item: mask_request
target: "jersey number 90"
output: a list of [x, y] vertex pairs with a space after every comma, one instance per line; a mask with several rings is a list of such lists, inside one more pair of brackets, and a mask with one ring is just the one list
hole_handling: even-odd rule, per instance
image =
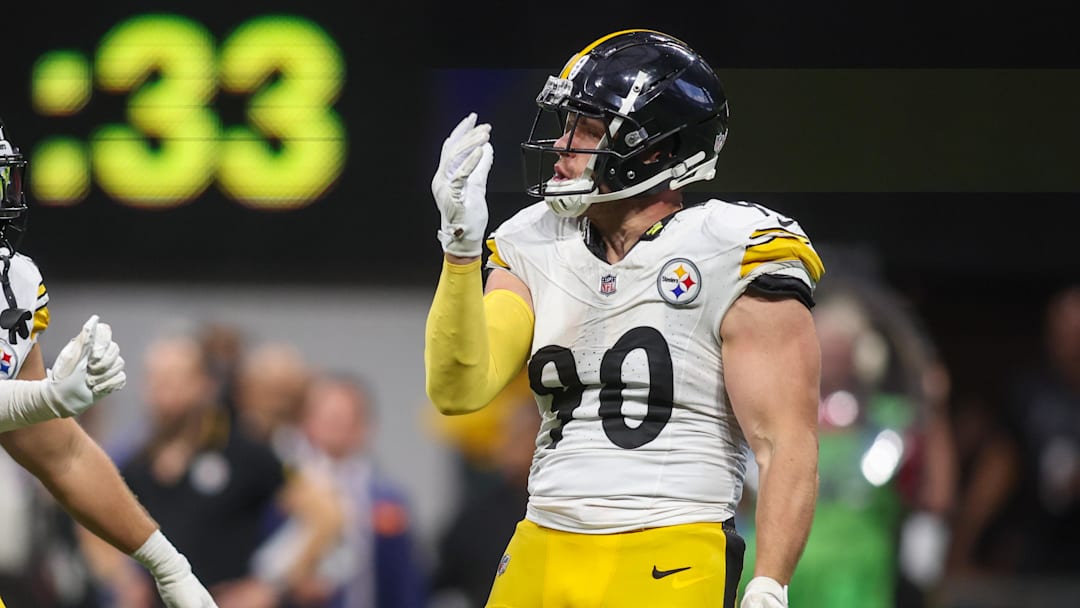
[[[631, 329], [618, 339], [614, 345], [603, 354], [600, 364], [599, 414], [606, 435], [613, 444], [625, 449], [634, 449], [649, 443], [659, 435], [671, 417], [674, 389], [672, 361], [669, 346], [661, 333], [653, 327], [642, 326]], [[551, 345], [540, 348], [532, 357], [528, 367], [531, 390], [538, 395], [552, 395], [551, 409], [560, 423], [550, 431], [550, 443], [546, 448], [555, 449], [562, 438], [564, 428], [573, 418], [573, 413], [581, 404], [583, 394], [586, 388], [579, 376], [573, 352], [564, 346]], [[639, 425], [630, 427], [622, 411], [624, 382], [622, 376], [623, 363], [631, 352], [640, 348], [646, 355], [649, 373], [649, 386], [646, 413]], [[554, 364], [561, 386], [545, 386], [542, 381], [543, 371], [548, 364]]]

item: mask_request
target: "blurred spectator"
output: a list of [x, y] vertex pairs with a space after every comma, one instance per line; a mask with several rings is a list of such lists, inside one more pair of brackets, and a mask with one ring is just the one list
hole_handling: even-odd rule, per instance
[[970, 397], [956, 404], [953, 416], [960, 470], [957, 504], [952, 523], [953, 534], [946, 568], [951, 579], [959, 580], [988, 575], [1011, 574], [1015, 569], [1015, 554], [1023, 540], [1021, 532], [1013, 527], [1006, 505], [1019, 473], [1017, 447], [1004, 427], [1004, 417], [999, 402], [988, 402], [976, 397]]
[[[280, 606], [291, 585], [307, 577], [340, 529], [340, 514], [332, 494], [303, 476], [287, 470], [270, 448], [246, 436], [231, 420], [218, 401], [218, 388], [201, 345], [195, 337], [185, 334], [159, 338], [150, 344], [144, 356], [145, 398], [152, 426], [149, 440], [129, 461], [118, 463], [128, 483], [176, 546], [184, 553], [221, 608], [267, 608]], [[98, 576], [106, 583], [107, 604], [124, 608], [144, 608], [157, 605], [151, 580], [126, 557], [88, 534], [82, 534], [85, 547]], [[250, 560], [268, 532], [264, 526], [277, 511], [304, 523], [306, 547], [277, 577], [259, 576]]]
[[520, 399], [532, 400], [535, 408], [535, 398], [530, 388], [527, 371], [523, 369], [521, 373], [498, 395], [485, 407], [466, 416], [447, 416], [440, 413], [436, 407], [425, 408], [426, 423], [430, 431], [450, 447], [455, 458], [461, 480], [461, 494], [467, 496], [485, 492], [492, 487], [502, 483], [501, 465], [503, 442], [501, 434], [505, 426], [507, 417], [512, 415]]
[[499, 562], [518, 522], [523, 518], [528, 499], [528, 479], [540, 426], [540, 418], [533, 395], [526, 384], [516, 384], [505, 390], [498, 400], [480, 412], [495, 408], [499, 411], [498, 425], [490, 430], [491, 451], [484, 463], [489, 463], [495, 474], [490, 481], [465, 493], [438, 540], [437, 563], [432, 586], [441, 606], [477, 607], [485, 605]]
[[239, 423], [253, 438], [270, 445], [278, 452], [289, 449], [289, 444], [295, 441], [297, 417], [304, 394], [312, 372], [301, 352], [291, 344], [278, 342], [267, 342], [253, 347], [241, 356], [235, 379], [233, 398]]
[[236, 379], [245, 349], [245, 337], [239, 329], [229, 324], [217, 322], [207, 322], [199, 328], [198, 335], [207, 358], [207, 364], [214, 378], [220, 394], [219, 402], [230, 411], [236, 412], [234, 400]]
[[1044, 311], [1041, 358], [1027, 366], [1012, 379], [1002, 419], [975, 453], [970, 476], [956, 519], [956, 539], [949, 564], [957, 575], [997, 575], [1008, 573], [1040, 578], [1055, 576], [1074, 579], [1080, 568], [1080, 465], [1080, 283], [1060, 288], [1049, 300]]
[[[310, 477], [319, 479], [334, 488], [342, 502], [344, 528], [341, 540], [293, 595], [293, 605], [298, 607], [353, 608], [422, 608], [426, 599], [426, 573], [417, 558], [408, 502], [402, 490], [379, 469], [371, 456], [376, 425], [371, 391], [360, 378], [346, 374], [325, 373], [315, 375], [304, 396], [297, 421], [300, 434], [286, 458], [289, 463]], [[295, 538], [288, 526], [260, 551], [263, 559], [279, 559], [281, 555], [295, 550]]]
[[[883, 283], [874, 272], [843, 268], [838, 262], [830, 279], [819, 286], [813, 311], [822, 353], [818, 503], [806, 549], [789, 586], [790, 605], [837, 608], [890, 608], [928, 605], [941, 581], [948, 536], [946, 518], [954, 502], [955, 457], [948, 415], [949, 376], [924, 328], [900, 295]], [[752, 563], [754, 550], [753, 521], [739, 521], [747, 543], [747, 563]], [[743, 516], [752, 502], [756, 475], [749, 474]], [[745, 585], [752, 573], [748, 571], [741, 582]]]

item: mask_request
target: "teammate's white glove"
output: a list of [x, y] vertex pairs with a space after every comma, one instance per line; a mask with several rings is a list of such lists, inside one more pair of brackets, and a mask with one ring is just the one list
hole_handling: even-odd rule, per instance
[[158, 529], [150, 537], [132, 556], [147, 568], [155, 580], [160, 597], [167, 608], [217, 608], [217, 604], [208, 591], [193, 573], [189, 562], [168, 540]]
[[189, 569], [185, 574], [177, 578], [163, 579], [157, 579], [156, 583], [161, 599], [167, 608], [217, 608], [217, 605], [210, 593]]
[[106, 395], [122, 389], [126, 384], [125, 362], [120, 353], [120, 347], [112, 338], [111, 326], [106, 323], [98, 322], [87, 366], [87, 381], [93, 392], [96, 400]]
[[103, 396], [121, 389], [127, 383], [123, 360], [119, 353], [119, 347], [112, 339], [111, 328], [108, 324], [100, 322], [98, 315], [93, 315], [84, 324], [79, 334], [68, 342], [56, 358], [52, 367], [47, 371], [46, 401], [58, 417], [76, 416], [84, 412]]
[[488, 210], [486, 200], [486, 183], [493, 159], [493, 148], [489, 142], [491, 126], [487, 124], [476, 125], [477, 115], [471, 112], [453, 130], [443, 143], [439, 165], [432, 181], [432, 191], [441, 216], [441, 227], [437, 235], [445, 253], [463, 257], [481, 256], [488, 218]]
[[758, 576], [751, 579], [746, 586], [740, 608], [788, 608], [787, 588], [774, 579], [764, 576]]

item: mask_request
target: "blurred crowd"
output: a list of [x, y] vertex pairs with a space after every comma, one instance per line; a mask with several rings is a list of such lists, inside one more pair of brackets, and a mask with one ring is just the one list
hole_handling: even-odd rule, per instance
[[[524, 374], [483, 411], [460, 418], [432, 414], [418, 433], [445, 444], [456, 461], [460, 490], [436, 539], [418, 538], [407, 492], [383, 471], [372, 449], [380, 412], [368, 379], [352, 370], [315, 369], [292, 344], [260, 342], [232, 327], [210, 324], [159, 335], [139, 357], [148, 433], [105, 445], [129, 484], [224, 608], [470, 608], [482, 606], [505, 545], [525, 509], [527, 480], [540, 420]], [[1030, 605], [1010, 595], [1009, 580], [1040, 605], [1065, 605], [1078, 590], [1068, 582], [1080, 571], [1080, 385], [1080, 284], [1064, 284], [1045, 302], [1040, 357], [1016, 362], [1001, 394], [958, 400], [937, 341], [910, 303], [872, 267], [834, 265], [819, 288], [814, 310], [823, 361], [820, 410], [820, 494], [810, 539], [790, 588], [792, 606], [843, 608], [990, 608]], [[25, 472], [0, 453], [0, 594], [11, 607], [64, 608], [158, 608], [151, 581], [134, 562], [75, 525]], [[751, 469], [737, 525], [752, 561], [754, 546], [754, 473]], [[92, 410], [80, 421], [93, 433], [101, 410]]]
[[[377, 424], [377, 405], [367, 379], [350, 371], [313, 368], [299, 350], [287, 343], [253, 342], [233, 327], [210, 324], [158, 335], [141, 354], [142, 396], [149, 427], [145, 435], [103, 445], [136, 495], [190, 562], [221, 608], [421, 608], [426, 606], [428, 564], [417, 542], [408, 496], [377, 465], [371, 447]], [[37, 484], [7, 460], [1, 461], [0, 473], [8, 499], [0, 502], [12, 517], [1, 518], [0, 594], [10, 606], [58, 607], [160, 608], [158, 596], [143, 567], [66, 518]], [[90, 413], [81, 421], [93, 435], [100, 413]]]

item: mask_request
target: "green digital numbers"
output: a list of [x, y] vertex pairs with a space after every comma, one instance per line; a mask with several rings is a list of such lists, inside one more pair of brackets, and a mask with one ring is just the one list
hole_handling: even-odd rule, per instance
[[[328, 188], [343, 170], [345, 155], [344, 125], [331, 106], [340, 93], [344, 70], [342, 57], [324, 31], [311, 23], [275, 17], [260, 17], [245, 23], [224, 42], [220, 56], [220, 80], [223, 90], [251, 95], [247, 114], [251, 126], [237, 126], [227, 129], [222, 145], [219, 166], [219, 185], [226, 194], [243, 203], [262, 209], [287, 209], [302, 206]], [[274, 150], [270, 140], [280, 142], [280, 150]]]
[[[109, 197], [132, 208], [167, 209], [189, 203], [214, 184], [232, 200], [258, 210], [290, 210], [309, 205], [325, 193], [343, 171], [347, 145], [344, 125], [333, 108], [344, 81], [344, 59], [333, 39], [315, 23], [292, 16], [261, 16], [244, 22], [216, 48], [214, 37], [200, 22], [173, 14], [145, 14], [130, 18], [112, 28], [101, 40], [92, 62], [93, 84], [99, 92], [125, 97], [125, 121], [102, 124], [90, 133], [88, 146], [71, 137], [46, 138], [34, 151], [33, 195], [42, 204], [73, 205], [88, 196], [91, 179]], [[46, 115], [69, 115], [85, 108], [89, 95], [85, 66], [81, 73], [78, 54], [53, 51], [37, 62], [32, 90], [36, 109]], [[226, 126], [213, 106], [221, 93], [246, 96], [245, 124]]]
[[201, 193], [212, 183], [217, 163], [217, 144], [221, 128], [215, 114], [208, 106], [215, 92], [215, 62], [213, 37], [199, 24], [189, 19], [172, 16], [137, 16], [115, 27], [102, 39], [94, 63], [97, 85], [105, 92], [127, 94], [127, 123], [102, 125], [91, 136], [91, 156], [95, 179], [102, 189], [117, 200], [136, 207], [173, 207], [188, 201]]
[[34, 198], [34, 202], [55, 206], [70, 206], [82, 201], [90, 193], [90, 170], [89, 155], [86, 144], [74, 138], [62, 137], [54, 137], [41, 142], [33, 151], [33, 179], [29, 180]]
[[[59, 206], [76, 204], [88, 195], [90, 188], [90, 169], [89, 154], [84, 143], [72, 137], [53, 137], [40, 142], [33, 152], [33, 178], [30, 182], [34, 198], [44, 203]], [[44, 115], [61, 117], [76, 114], [85, 107], [90, 98], [93, 84], [90, 65], [86, 58], [75, 50], [57, 50], [45, 54], [36, 61], [32, 69], [31, 98], [35, 111]]]
[[40, 113], [55, 116], [65, 116], [74, 114], [84, 108], [91, 96], [92, 82], [91, 69], [85, 57], [80, 52], [69, 50], [57, 50], [44, 55], [36, 61], [33, 69], [31, 93], [33, 106]]

